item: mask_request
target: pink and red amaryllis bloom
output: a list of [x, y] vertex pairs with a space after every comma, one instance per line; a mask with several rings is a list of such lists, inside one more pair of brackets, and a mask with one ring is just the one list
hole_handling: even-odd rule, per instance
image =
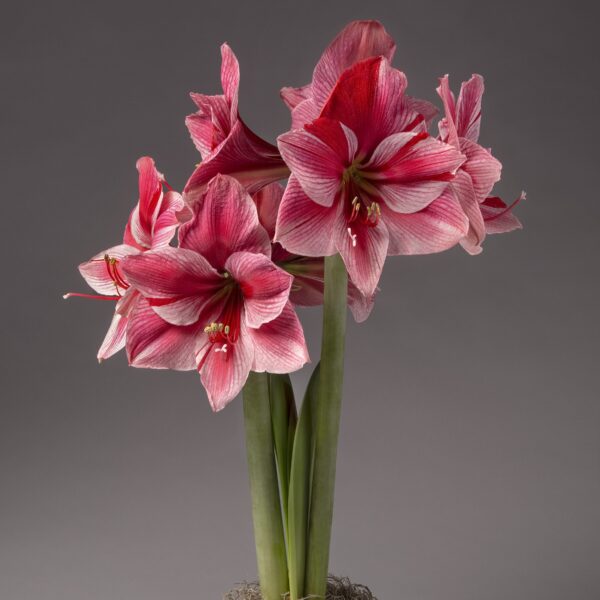
[[249, 193], [253, 193], [270, 183], [287, 177], [289, 172], [276, 147], [262, 139], [249, 129], [239, 116], [238, 108], [239, 64], [232, 50], [226, 43], [221, 46], [222, 62], [221, 71], [222, 95], [207, 95], [192, 93], [191, 97], [198, 109], [196, 113], [187, 117], [186, 123], [194, 144], [201, 154], [202, 161], [188, 180], [183, 193], [186, 202], [192, 206], [200, 198], [209, 181], [218, 174], [227, 174], [235, 177], [248, 189]]
[[463, 83], [457, 100], [450, 89], [448, 74], [441, 79], [437, 91], [444, 104], [445, 116], [439, 123], [440, 139], [452, 145], [463, 153], [466, 158], [450, 187], [460, 203], [469, 220], [469, 229], [461, 244], [469, 254], [479, 254], [482, 250], [481, 246], [487, 233], [502, 233], [521, 228], [520, 222], [512, 213], [512, 208], [525, 197], [524, 192], [510, 207], [498, 197], [489, 197], [495, 183], [500, 179], [501, 163], [491, 155], [491, 151], [478, 144], [480, 130], [482, 97], [484, 90], [484, 81], [480, 75], [474, 74], [470, 80]]
[[164, 192], [162, 186], [168, 186], [162, 174], [157, 171], [153, 159], [143, 156], [136, 163], [139, 174], [139, 201], [131, 213], [124, 232], [123, 243], [104, 250], [79, 266], [79, 271], [90, 287], [96, 291], [97, 295], [74, 293], [65, 294], [65, 298], [78, 297], [116, 301], [115, 313], [108, 331], [97, 355], [99, 361], [105, 360], [124, 347], [129, 313], [133, 311], [139, 300], [139, 293], [131, 287], [121, 267], [122, 260], [126, 257], [169, 245], [178, 225], [177, 212], [183, 208], [183, 200], [179, 194], [171, 190]]
[[279, 136], [278, 143], [282, 154], [292, 172], [280, 207], [275, 237], [288, 251], [307, 256], [326, 256], [340, 252], [352, 280], [362, 294], [368, 297], [374, 293], [381, 274], [386, 255], [431, 253], [449, 249], [467, 234], [468, 222], [456, 199], [446, 188], [465, 159], [459, 150], [428, 135], [423, 117], [405, 97], [406, 79], [403, 73], [391, 67], [385, 56], [362, 60], [342, 73], [317, 118], [303, 127]]
[[130, 362], [133, 366], [187, 370], [197, 368], [213, 409], [221, 410], [240, 392], [250, 371], [278, 373], [287, 373], [301, 368], [309, 359], [301, 325], [289, 300], [293, 277], [271, 261], [271, 243], [267, 232], [260, 224], [255, 204], [239, 182], [231, 177], [219, 175], [212, 180], [200, 200], [195, 204], [193, 218], [179, 229], [179, 248], [166, 247], [127, 257], [121, 268], [128, 281], [145, 298], [131, 314], [127, 335], [127, 349]]

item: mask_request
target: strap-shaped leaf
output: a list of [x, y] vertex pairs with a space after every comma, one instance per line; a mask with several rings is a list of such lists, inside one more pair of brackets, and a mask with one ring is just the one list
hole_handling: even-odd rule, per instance
[[314, 445], [313, 426], [319, 374], [318, 363], [309, 382], [302, 405], [294, 440], [291, 461], [287, 530], [288, 536], [288, 564], [291, 600], [297, 600], [304, 596], [304, 582], [305, 578], [308, 524], [310, 505], [312, 474], [314, 455]]
[[289, 486], [289, 479], [293, 441], [295, 433], [297, 420], [297, 414], [292, 385], [288, 374], [269, 374], [269, 392], [273, 430], [273, 435], [277, 468], [283, 512], [284, 526], [287, 527], [287, 513]]

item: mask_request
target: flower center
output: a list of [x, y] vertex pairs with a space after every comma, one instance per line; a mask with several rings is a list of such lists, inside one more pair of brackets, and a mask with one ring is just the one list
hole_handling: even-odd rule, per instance
[[[241, 315], [243, 307], [243, 298], [241, 291], [237, 285], [231, 285], [225, 298], [219, 318], [209, 324], [203, 329], [208, 338], [208, 343], [204, 349], [203, 354], [199, 359], [197, 368], [200, 372], [211, 352], [213, 352], [221, 355], [222, 359], [227, 360], [233, 351], [239, 338], [241, 325]], [[235, 283], [232, 278], [232, 283]]]
[[[372, 198], [377, 197], [375, 189], [363, 175], [360, 163], [355, 161], [343, 172], [342, 195], [347, 221], [349, 225], [357, 221], [370, 227], [374, 227], [378, 225], [381, 215], [380, 203]], [[356, 246], [356, 239], [348, 228], [349, 234], [352, 240], [353, 246]]]

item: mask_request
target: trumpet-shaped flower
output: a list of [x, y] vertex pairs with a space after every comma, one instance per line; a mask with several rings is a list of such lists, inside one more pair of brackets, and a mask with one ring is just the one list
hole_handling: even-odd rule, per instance
[[146, 302], [131, 314], [127, 337], [128, 354], [132, 365], [159, 368], [198, 369], [213, 410], [220, 410], [238, 394], [251, 370], [285, 373], [298, 369], [309, 359], [301, 326], [289, 300], [293, 277], [271, 262], [271, 243], [266, 230], [260, 225], [255, 204], [237, 180], [227, 176], [217, 176], [210, 183], [200, 202], [195, 205], [192, 220], [180, 227], [178, 248], [167, 247], [127, 257], [123, 264], [123, 272], [132, 286], [141, 293]]
[[478, 144], [480, 130], [482, 97], [484, 90], [484, 82], [482, 76], [474, 74], [469, 81], [463, 83], [457, 100], [450, 89], [448, 74], [441, 79], [437, 91], [443, 102], [445, 115], [439, 122], [440, 139], [452, 145], [463, 153], [466, 158], [451, 186], [452, 191], [460, 203], [469, 220], [469, 229], [461, 244], [469, 254], [479, 254], [482, 250], [482, 244], [487, 233], [503, 233], [522, 227], [519, 221], [512, 213], [512, 208], [525, 197], [524, 192], [510, 207], [499, 198], [489, 196], [495, 184], [500, 178], [502, 164], [487, 149]]
[[132, 289], [121, 267], [121, 262], [125, 257], [145, 252], [149, 250], [167, 246], [173, 237], [178, 225], [177, 213], [183, 206], [183, 200], [179, 194], [171, 190], [164, 192], [162, 186], [167, 185], [163, 175], [158, 172], [152, 159], [148, 157], [142, 157], [136, 162], [139, 175], [139, 199], [128, 220], [123, 237], [123, 243], [100, 252], [79, 266], [80, 273], [97, 295], [70, 293], [64, 297], [82, 297], [116, 302], [115, 312], [107, 333], [97, 355], [99, 362], [108, 358], [124, 347], [129, 314], [134, 310], [139, 298], [137, 291]]
[[192, 93], [191, 96], [198, 109], [196, 113], [187, 117], [186, 123], [192, 139], [203, 159], [189, 179], [184, 190], [184, 197], [187, 203], [191, 205], [198, 201], [210, 180], [218, 174], [226, 174], [236, 177], [252, 194], [268, 184], [286, 177], [289, 172], [276, 147], [262, 139], [249, 129], [239, 116], [238, 109], [239, 65], [234, 53], [226, 43], [221, 46], [222, 62], [221, 71], [222, 95], [207, 95]]
[[375, 292], [386, 255], [429, 253], [448, 249], [466, 234], [467, 226], [466, 217], [454, 197], [445, 191], [465, 157], [454, 147], [433, 138], [424, 131], [422, 115], [412, 108], [405, 96], [406, 80], [404, 74], [392, 68], [383, 56], [360, 61], [341, 75], [317, 119], [299, 129], [290, 131], [278, 138], [279, 147], [292, 173], [280, 207], [275, 238], [290, 252], [310, 256], [325, 256], [340, 252], [352, 280], [362, 294], [369, 297]]

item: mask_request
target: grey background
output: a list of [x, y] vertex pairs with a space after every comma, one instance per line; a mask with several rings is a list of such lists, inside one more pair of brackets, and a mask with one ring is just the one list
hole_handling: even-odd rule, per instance
[[[526, 230], [488, 240], [482, 256], [473, 259], [458, 249], [439, 256], [389, 259], [374, 314], [364, 326], [350, 325], [331, 570], [368, 584], [382, 600], [597, 600], [600, 596], [600, 411], [598, 373], [598, 265], [599, 253], [597, 16], [590, 2], [455, 1], [167, 2], [27, 2], [7, 4], [0, 21], [3, 202], [2, 207], [2, 397], [0, 411], [0, 599], [5, 600], [177, 600], [218, 598], [230, 585], [255, 573], [240, 401], [215, 417], [195, 374], [129, 370], [122, 355], [99, 367], [94, 358], [113, 309], [109, 304], [61, 299], [63, 291], [86, 289], [75, 268], [80, 261], [117, 241], [136, 195], [135, 159], [150, 153], [174, 185], [181, 187], [198, 158], [182, 122], [192, 108], [187, 91], [218, 92], [219, 43], [229, 41], [242, 63], [241, 114], [256, 131], [272, 140], [288, 127], [289, 115], [277, 96], [281, 85], [306, 83], [323, 48], [344, 24], [354, 18], [380, 18], [399, 44], [395, 64], [407, 72], [412, 94], [435, 100], [436, 78], [449, 71], [455, 84], [477, 71], [487, 76], [482, 139], [505, 164], [501, 193], [510, 200], [524, 187], [530, 197], [518, 210]], [[302, 311], [314, 358], [318, 356], [319, 310]], [[300, 390], [310, 370], [294, 376]]]

